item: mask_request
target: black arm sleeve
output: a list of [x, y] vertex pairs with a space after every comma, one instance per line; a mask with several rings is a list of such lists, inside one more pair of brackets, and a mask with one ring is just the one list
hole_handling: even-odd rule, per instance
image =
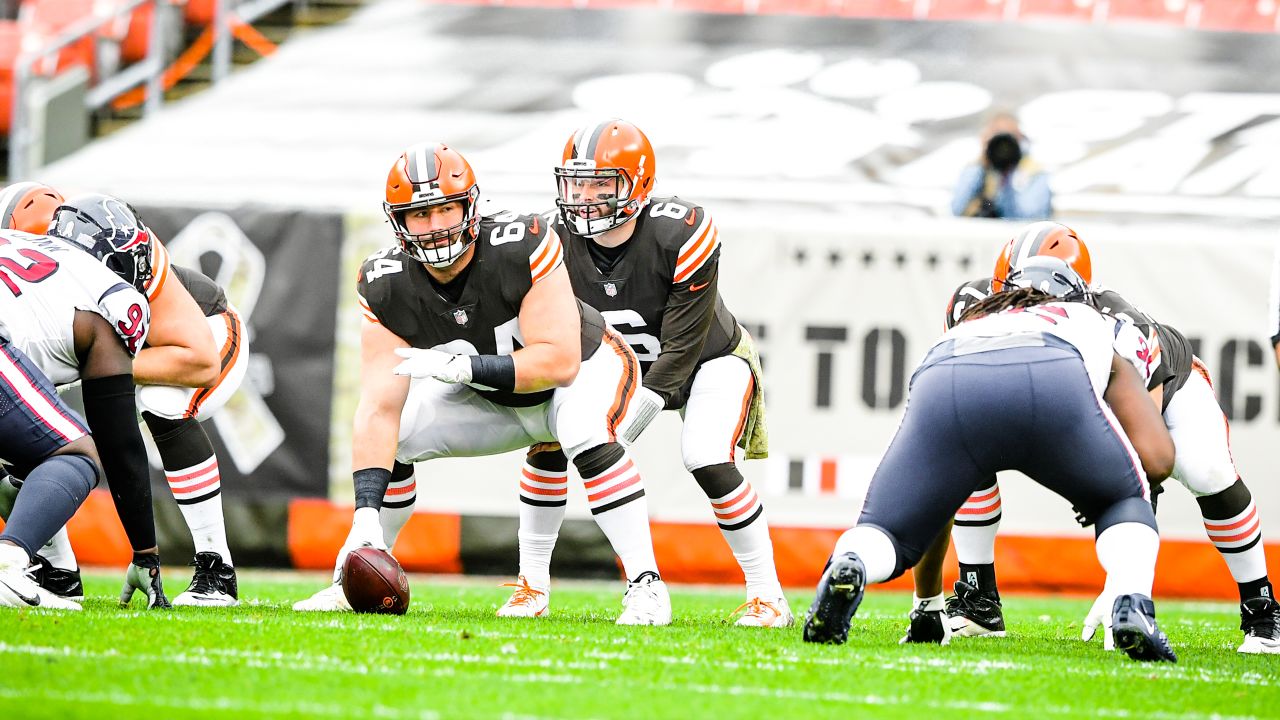
[[644, 375], [643, 385], [662, 397], [669, 406], [694, 371], [700, 358], [715, 315], [718, 293], [718, 263], [720, 249], [687, 282], [672, 287], [665, 306], [660, 335], [661, 351], [657, 359]]
[[114, 504], [133, 550], [137, 552], [153, 548], [157, 545], [147, 456], [137, 417], [133, 379], [131, 375], [114, 375], [82, 381], [82, 391], [86, 418], [91, 434], [99, 452]]

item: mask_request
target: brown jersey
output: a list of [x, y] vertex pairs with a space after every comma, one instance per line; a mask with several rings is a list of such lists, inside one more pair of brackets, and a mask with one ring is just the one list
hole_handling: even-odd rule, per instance
[[[358, 279], [359, 302], [365, 319], [380, 324], [416, 348], [435, 348], [448, 352], [471, 355], [510, 354], [524, 345], [518, 321], [523, 299], [533, 285], [549, 276], [564, 261], [560, 239], [540, 216], [506, 213], [482, 218], [474, 252], [457, 300], [442, 292], [429, 275], [425, 265], [403, 254], [398, 246], [386, 248], [371, 255], [361, 266]], [[583, 360], [590, 358], [602, 341], [604, 322], [597, 311], [579, 302]], [[491, 401], [508, 407], [527, 407], [544, 402], [551, 398], [552, 390], [530, 393], [476, 390]]]
[[[1193, 353], [1190, 342], [1174, 327], [1160, 323], [1134, 306], [1113, 290], [1095, 288], [1093, 293], [1094, 305], [1103, 314], [1131, 323], [1146, 337], [1147, 343], [1152, 350], [1152, 357], [1149, 363], [1151, 369], [1148, 391], [1163, 385], [1162, 410], [1167, 408], [1174, 394], [1184, 385], [1192, 370]], [[954, 326], [969, 305], [990, 295], [992, 279], [988, 277], [966, 282], [956, 289], [948, 305], [946, 323], [948, 329]]]
[[212, 317], [227, 311], [228, 305], [224, 291], [216, 282], [199, 271], [174, 264], [170, 266], [175, 277], [194, 299], [205, 317]]
[[717, 227], [706, 209], [676, 197], [655, 197], [636, 219], [633, 234], [625, 244], [613, 250], [601, 248], [591, 239], [574, 234], [561, 220], [555, 228], [564, 240], [566, 263], [576, 296], [600, 310], [605, 319], [622, 334], [641, 362], [644, 386], [661, 396], [669, 409], [684, 405], [695, 369], [703, 362], [732, 353], [739, 342], [741, 330], [717, 291], [720, 247]]

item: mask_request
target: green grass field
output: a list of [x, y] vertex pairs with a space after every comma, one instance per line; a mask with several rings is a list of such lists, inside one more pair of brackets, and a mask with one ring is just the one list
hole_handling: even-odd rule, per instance
[[[277, 717], [402, 718], [684, 718], [969, 717], [1224, 718], [1280, 716], [1280, 656], [1239, 656], [1236, 607], [1228, 604], [1158, 602], [1159, 617], [1180, 657], [1178, 665], [1140, 664], [1077, 639], [1089, 600], [1014, 596], [1005, 600], [1011, 635], [1003, 639], [959, 639], [948, 647], [899, 646], [909, 597], [870, 590], [845, 647], [811, 646], [801, 642], [800, 629], [766, 630], [732, 627], [727, 617], [740, 600], [737, 589], [674, 588], [675, 624], [660, 628], [621, 628], [611, 624], [620, 609], [621, 584], [558, 582], [549, 618], [519, 621], [493, 617], [508, 592], [487, 579], [413, 577], [413, 604], [407, 617], [293, 613], [287, 606], [323, 585], [320, 575], [241, 573], [242, 607], [232, 610], [186, 609], [164, 612], [118, 609], [111, 596], [119, 586], [113, 575], [87, 577], [88, 598], [83, 614], [0, 611], [0, 718], [147, 717], [256, 718]], [[171, 595], [181, 590], [184, 577], [176, 567], [168, 573]], [[789, 594], [798, 612], [811, 600], [807, 590]]]

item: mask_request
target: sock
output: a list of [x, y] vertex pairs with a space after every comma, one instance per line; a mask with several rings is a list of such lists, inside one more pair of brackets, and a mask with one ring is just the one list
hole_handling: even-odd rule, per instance
[[396, 461], [393, 466], [391, 480], [385, 493], [379, 513], [384, 542], [389, 550], [393, 550], [399, 534], [412, 516], [416, 502], [416, 482], [413, 465]]
[[1260, 522], [1257, 509], [1250, 492], [1241, 479], [1237, 479], [1231, 486], [1218, 493], [1197, 498], [1207, 535], [1221, 554], [1238, 586], [1242, 601], [1257, 596], [1262, 584], [1269, 586]]
[[56, 568], [73, 571], [78, 570], [78, 564], [65, 526], [62, 526], [53, 536], [37, 553]]
[[897, 550], [891, 538], [878, 528], [863, 525], [846, 530], [837, 541], [833, 556], [854, 552], [862, 561], [867, 571], [867, 584], [883, 582], [894, 577], [898, 562]]
[[945, 610], [945, 601], [944, 594], [941, 593], [935, 596], [928, 598], [921, 598], [913, 593], [912, 604], [912, 608], [928, 612], [936, 611], [940, 612]]
[[32, 556], [72, 517], [87, 497], [97, 479], [97, 468], [87, 456], [76, 454], [53, 455], [34, 468], [24, 482], [22, 492], [18, 494], [7, 524], [0, 538], [11, 541]]
[[546, 591], [550, 585], [550, 561], [565, 514], [567, 493], [567, 458], [559, 451], [529, 453], [524, 464], [520, 485], [519, 572], [531, 586]]
[[1001, 502], [998, 485], [993, 481], [989, 485], [972, 493], [957, 513], [952, 533], [952, 538], [960, 568], [960, 579], [986, 593], [998, 598], [998, 592], [995, 579], [994, 556], [995, 541], [1001, 518]]
[[1095, 547], [1098, 559], [1107, 574], [1106, 589], [1116, 595], [1137, 593], [1150, 597], [1154, 578], [1155, 564], [1159, 546], [1159, 535], [1149, 526], [1139, 522], [1121, 522], [1109, 527], [1097, 536]]
[[644, 489], [639, 473], [626, 450], [618, 443], [608, 443], [580, 453], [574, 460], [584, 484], [591, 513], [622, 563], [627, 579], [636, 580], [644, 571], [659, 574], [653, 548]]
[[166, 479], [191, 534], [195, 552], [216, 552], [228, 566], [233, 564], [226, 533], [221, 493], [219, 464], [209, 437], [198, 421], [192, 418], [174, 420], [144, 412], [143, 417], [151, 432], [163, 465]]
[[744, 573], [748, 598], [758, 597], [765, 599], [783, 597], [775, 566], [773, 548], [763, 507], [756, 493], [732, 462], [695, 469], [691, 473], [709, 499], [719, 527]]

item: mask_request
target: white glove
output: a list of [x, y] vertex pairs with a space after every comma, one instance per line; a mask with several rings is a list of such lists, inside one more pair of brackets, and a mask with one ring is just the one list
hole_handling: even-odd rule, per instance
[[633, 397], [627, 414], [618, 428], [617, 435], [621, 443], [626, 446], [633, 444], [652, 421], [665, 408], [665, 403], [661, 396], [655, 392], [641, 385]]
[[1099, 625], [1103, 628], [1103, 634], [1104, 649], [1108, 651], [1114, 650], [1114, 639], [1112, 631], [1112, 610], [1116, 594], [1105, 588], [1095, 601], [1084, 621], [1081, 637], [1083, 641], [1088, 642], [1093, 638]]
[[394, 353], [406, 359], [393, 369], [394, 374], [419, 379], [429, 377], [448, 383], [468, 383], [472, 378], [471, 361], [469, 356], [448, 353], [433, 349], [407, 348], [396, 348]]

